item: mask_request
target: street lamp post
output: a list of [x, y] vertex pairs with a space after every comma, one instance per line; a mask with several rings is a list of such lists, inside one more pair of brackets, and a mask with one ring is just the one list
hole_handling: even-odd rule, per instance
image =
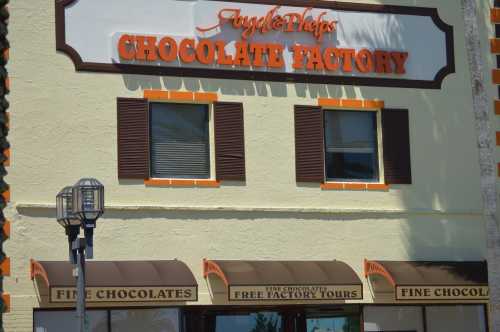
[[[85, 263], [86, 255], [89, 259], [93, 259], [93, 233], [97, 219], [104, 213], [104, 186], [98, 181], [94, 179], [81, 179], [72, 187], [66, 187], [56, 196], [57, 216], [57, 220], [65, 229], [68, 237], [70, 260], [71, 263], [76, 266], [74, 273], [77, 279], [77, 315], [79, 323], [79, 332], [87, 332], [85, 306], [86, 301], [85, 290]], [[79, 238], [80, 228], [82, 228], [84, 233], [84, 238]]]

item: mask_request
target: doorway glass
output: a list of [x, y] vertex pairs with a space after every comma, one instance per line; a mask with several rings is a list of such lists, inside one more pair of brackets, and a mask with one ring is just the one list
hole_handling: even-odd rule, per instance
[[340, 312], [308, 312], [306, 318], [306, 332], [361, 332], [361, 323], [359, 315], [355, 314], [351, 314]]
[[280, 314], [273, 312], [257, 312], [255, 313], [248, 313], [221, 315], [217, 315], [215, 321], [215, 332], [236, 332], [234, 331], [243, 332], [284, 332], [282, 318]]

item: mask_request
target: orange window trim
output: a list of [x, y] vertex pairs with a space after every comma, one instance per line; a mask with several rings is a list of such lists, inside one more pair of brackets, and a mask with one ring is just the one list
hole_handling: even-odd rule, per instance
[[318, 106], [325, 107], [355, 108], [363, 110], [368, 109], [381, 109], [385, 107], [384, 101], [378, 100], [372, 100], [350, 99], [346, 99], [324, 98], [318, 98]]
[[495, 113], [496, 115], [500, 115], [500, 100], [495, 100]]
[[323, 190], [349, 190], [366, 191], [364, 190], [371, 191], [387, 191], [390, 189], [390, 185], [378, 183], [355, 183], [333, 182], [329, 182], [321, 184], [320, 188]]
[[171, 91], [170, 91], [169, 94], [170, 94], [170, 98], [171, 100], [186, 101], [194, 101], [194, 93], [192, 92]]
[[148, 179], [144, 181], [146, 186], [157, 187], [199, 187], [216, 188], [220, 187], [220, 182], [216, 180], [206, 180], [174, 179]]
[[169, 100], [169, 95], [168, 91], [154, 90], [145, 90], [144, 93], [144, 98], [150, 100]]

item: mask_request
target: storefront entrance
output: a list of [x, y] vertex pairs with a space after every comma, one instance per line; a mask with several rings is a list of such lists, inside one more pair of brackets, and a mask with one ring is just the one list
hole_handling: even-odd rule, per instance
[[[314, 306], [260, 307], [206, 307], [162, 308], [91, 310], [88, 315], [89, 319], [90, 332], [135, 332], [139, 331], [150, 332], [385, 332], [389, 331], [420, 332], [440, 332], [444, 331], [465, 332], [487, 332], [486, 306], [482, 304], [475, 304], [451, 305], [365, 305]], [[35, 310], [34, 315], [34, 332], [64, 332], [76, 330], [77, 323], [74, 310]]]

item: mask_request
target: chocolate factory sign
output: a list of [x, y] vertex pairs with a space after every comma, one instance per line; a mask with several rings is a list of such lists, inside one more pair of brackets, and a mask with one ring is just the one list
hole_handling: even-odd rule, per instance
[[430, 88], [439, 88], [445, 77], [454, 71], [453, 29], [439, 18], [437, 9], [431, 8], [340, 3], [328, 1], [308, 1], [277, 5], [272, 1], [257, 2], [211, 1], [152, 0], [146, 3], [128, 0], [67, 0], [56, 2], [57, 49], [69, 55], [75, 63], [77, 70], [191, 77], [318, 83]]

